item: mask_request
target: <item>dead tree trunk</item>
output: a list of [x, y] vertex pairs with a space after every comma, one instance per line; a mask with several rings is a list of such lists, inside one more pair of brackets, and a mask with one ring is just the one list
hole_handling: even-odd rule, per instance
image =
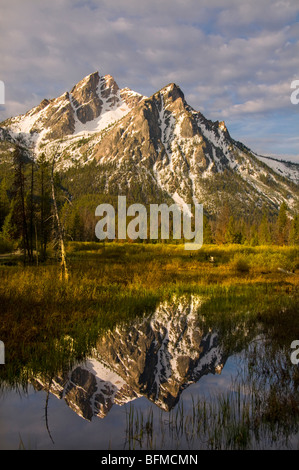
[[54, 172], [55, 158], [53, 158], [51, 173], [51, 182], [52, 196], [54, 208], [54, 215], [56, 220], [57, 228], [57, 232], [60, 246], [61, 262], [61, 279], [67, 281], [68, 279], [68, 272], [66, 260], [66, 254], [63, 236], [63, 233], [60, 221], [57, 204], [54, 181]]

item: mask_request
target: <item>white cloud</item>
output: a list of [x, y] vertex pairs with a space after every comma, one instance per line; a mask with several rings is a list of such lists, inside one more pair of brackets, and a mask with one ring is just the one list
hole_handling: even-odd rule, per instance
[[244, 114], [255, 114], [260, 113], [264, 114], [270, 111], [290, 109], [291, 112], [292, 108], [292, 105], [290, 101], [290, 81], [285, 81], [287, 82], [272, 84], [258, 84], [250, 83], [245, 86], [240, 87], [239, 92], [239, 96], [246, 99], [238, 104], [233, 104], [223, 112], [224, 117], [229, 117], [240, 116]]
[[252, 0], [248, 3], [237, 0], [159, 0], [130, 0], [126, 3], [122, 0], [54, 0], [50, 2], [43, 0], [0, 0], [0, 26], [2, 34], [0, 49], [2, 69], [0, 78], [6, 84], [6, 106], [4, 111], [0, 111], [0, 119], [23, 112], [37, 104], [45, 97], [51, 98], [71, 89], [73, 85], [86, 75], [96, 70], [103, 74], [112, 74], [120, 86], [128, 86], [148, 96], [172, 81], [179, 84], [192, 106], [206, 113], [208, 118], [219, 119], [225, 117], [231, 120], [258, 114], [272, 119], [271, 115], [285, 114], [290, 108], [288, 85], [298, 76], [298, 58], [299, 54], [298, 23], [294, 23], [299, 11], [298, 0]]

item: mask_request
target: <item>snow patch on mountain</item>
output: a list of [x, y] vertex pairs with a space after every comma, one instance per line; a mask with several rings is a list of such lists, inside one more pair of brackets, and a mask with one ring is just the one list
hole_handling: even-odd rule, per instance
[[[175, 84], [171, 84], [148, 98], [127, 88], [120, 89], [112, 77], [108, 75], [101, 77], [97, 72], [86, 77], [69, 91], [55, 99], [45, 100], [24, 115], [13, 118], [2, 124], [1, 140], [14, 144], [19, 142], [28, 148], [34, 157], [43, 152], [50, 158], [57, 154], [57, 169], [63, 171], [75, 165], [82, 167], [95, 159], [99, 168], [113, 162], [109, 169], [104, 167], [107, 192], [111, 186], [131, 188], [130, 182], [153, 184], [155, 193], [165, 192], [186, 212], [186, 202], [204, 203], [208, 213], [216, 213], [221, 199], [227, 197], [238, 201], [242, 207], [249, 203], [261, 207], [265, 203], [278, 208], [283, 200], [293, 209], [298, 201], [294, 187], [289, 181], [299, 184], [299, 165], [257, 155], [240, 143], [231, 138], [223, 122], [213, 122], [206, 119], [201, 113], [194, 110], [186, 103], [182, 92]], [[219, 177], [223, 173], [223, 185]]]
[[277, 160], [273, 158], [256, 154], [255, 155], [257, 158], [268, 166], [278, 174], [287, 178], [297, 184], [299, 183], [299, 164], [291, 162], [286, 162]]
[[175, 124], [175, 119], [170, 112], [166, 110], [164, 103], [164, 97], [162, 93], [160, 94], [161, 100], [161, 108], [159, 111], [159, 124], [161, 131], [161, 139], [170, 162], [172, 161], [172, 154], [170, 150], [170, 141], [172, 140], [172, 136]]
[[84, 124], [77, 118], [76, 119], [75, 131], [73, 135], [75, 137], [82, 137], [87, 136], [91, 134], [100, 132], [123, 117], [131, 110], [125, 103], [123, 103], [117, 107], [106, 106], [101, 113], [101, 115], [93, 120], [89, 121]]

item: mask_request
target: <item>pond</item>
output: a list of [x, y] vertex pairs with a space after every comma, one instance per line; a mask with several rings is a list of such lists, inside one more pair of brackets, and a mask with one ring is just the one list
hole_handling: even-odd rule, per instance
[[[292, 343], [293, 337], [292, 331], [287, 331], [288, 337], [282, 342], [275, 326], [266, 326], [249, 312], [231, 316], [209, 316], [205, 308], [205, 301], [202, 296], [195, 294], [174, 297], [159, 304], [153, 312], [119, 324], [114, 328], [99, 335], [96, 343], [86, 358], [56, 373], [44, 371], [31, 377], [27, 386], [2, 386], [0, 400], [0, 449], [106, 449], [116, 450], [129, 449], [272, 449], [299, 448], [299, 422], [298, 418], [299, 400], [299, 367], [290, 361], [290, 350], [284, 346]], [[72, 346], [72, 337], [66, 339]]]

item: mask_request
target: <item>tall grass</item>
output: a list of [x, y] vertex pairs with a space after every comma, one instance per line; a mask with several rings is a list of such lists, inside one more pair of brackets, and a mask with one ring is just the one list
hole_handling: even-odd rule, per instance
[[[26, 382], [29, 373], [50, 370], [54, 372], [66, 363], [80, 359], [91, 350], [99, 335], [119, 324], [153, 311], [160, 301], [170, 298], [173, 294], [198, 293], [210, 300], [204, 304], [203, 312], [209, 320], [223, 325], [223, 331], [229, 332], [228, 326], [239, 313], [247, 308], [249, 298], [251, 312], [258, 313], [279, 304], [280, 310], [297, 297], [298, 274], [288, 275], [273, 268], [274, 264], [297, 271], [298, 249], [290, 247], [273, 248], [226, 246], [228, 247], [207, 246], [195, 253], [186, 252], [182, 245], [156, 244], [128, 244], [72, 243], [68, 247], [69, 282], [60, 282], [59, 267], [56, 263], [36, 266], [23, 266], [22, 261], [16, 266], [0, 265], [0, 295], [1, 309], [0, 338], [6, 345], [6, 365], [1, 370], [1, 377], [12, 384], [20, 380]], [[237, 255], [243, 256], [250, 267], [249, 272], [231, 266]], [[72, 349], [65, 339], [72, 337]], [[265, 265], [271, 259], [265, 272]], [[271, 326], [271, 314], [268, 319]]]
[[255, 365], [255, 371], [247, 369], [248, 363], [243, 364], [242, 368], [233, 380], [227, 391], [191, 396], [191, 405], [186, 405], [182, 399], [173, 410], [166, 413], [151, 406], [145, 411], [136, 408], [131, 403], [127, 412], [125, 449], [146, 449], [233, 450], [272, 449], [296, 449], [296, 442], [294, 438], [299, 431], [299, 394], [296, 373], [284, 384], [283, 378], [285, 374], [286, 359], [283, 355], [280, 365], [276, 361], [272, 361], [267, 372], [258, 364], [264, 353], [263, 346], [259, 353], [254, 355]]
[[[205, 246], [196, 253], [185, 252], [183, 245], [73, 243], [68, 245], [67, 260], [70, 274], [68, 282], [62, 282], [59, 275], [60, 267], [54, 262], [37, 266], [23, 266], [22, 261], [17, 265], [0, 265], [0, 339], [5, 342], [6, 364], [0, 368], [0, 387], [26, 387], [31, 379], [40, 374], [50, 378], [60, 371], [85, 358], [92, 350], [100, 336], [122, 323], [130, 323], [136, 318], [153, 313], [160, 302], [184, 294], [199, 294], [203, 299], [199, 314], [206, 328], [216, 329], [222, 342], [223, 349], [228, 355], [246, 350], [247, 374], [226, 393], [221, 395], [193, 397], [192, 404], [188, 409], [182, 401], [167, 414], [151, 407], [145, 412], [130, 406], [126, 416], [126, 448], [168, 448], [243, 449], [275, 445], [282, 440], [287, 447], [290, 433], [298, 431], [299, 376], [297, 368], [290, 368], [286, 362], [290, 340], [299, 338], [298, 295], [298, 249], [294, 247]], [[263, 347], [247, 347], [258, 332], [263, 339]]]

